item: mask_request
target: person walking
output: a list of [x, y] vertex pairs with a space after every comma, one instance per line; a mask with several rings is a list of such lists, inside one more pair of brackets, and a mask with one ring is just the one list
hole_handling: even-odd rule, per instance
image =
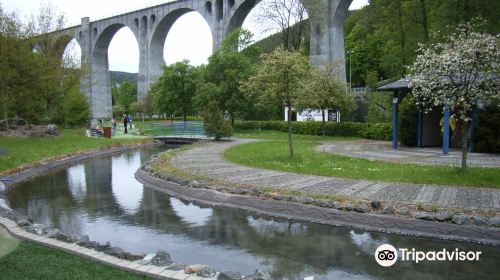
[[129, 119], [127, 115], [124, 115], [123, 124], [124, 122], [124, 133], [126, 134], [128, 133], [127, 128], [128, 121]]
[[116, 118], [113, 116], [111, 120], [112, 128], [112, 136], [115, 136], [117, 124]]
[[128, 120], [130, 127], [131, 130], [133, 127], [132, 123], [133, 119], [132, 115], [130, 113], [128, 116]]

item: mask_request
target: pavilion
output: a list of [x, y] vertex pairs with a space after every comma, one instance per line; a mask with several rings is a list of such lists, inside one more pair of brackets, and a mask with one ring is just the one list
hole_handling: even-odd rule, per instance
[[[432, 146], [439, 145], [438, 141], [442, 143], [443, 154], [447, 155], [449, 153], [450, 143], [450, 110], [445, 110], [443, 115], [439, 110], [434, 110], [429, 114], [424, 114], [424, 110], [421, 105], [418, 109], [417, 136], [417, 147]], [[392, 147], [397, 150], [398, 147], [398, 117], [399, 105], [406, 96], [412, 92], [410, 85], [410, 77], [406, 77], [401, 79], [377, 88], [381, 91], [393, 91], [393, 132]], [[474, 152], [474, 132], [478, 122], [478, 114], [477, 109], [473, 109], [472, 124], [470, 132], [469, 151]], [[442, 116], [444, 120], [443, 129], [443, 135], [441, 138], [439, 131], [439, 121]]]

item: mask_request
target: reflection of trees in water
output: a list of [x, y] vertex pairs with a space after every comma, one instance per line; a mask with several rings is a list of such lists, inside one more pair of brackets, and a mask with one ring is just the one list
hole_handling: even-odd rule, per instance
[[17, 210], [33, 217], [35, 222], [61, 229], [67, 232], [78, 233], [82, 230], [82, 225], [78, 215], [78, 203], [73, 197], [67, 185], [67, 171], [65, 170], [42, 176], [28, 182], [8, 193], [8, 197], [11, 204]]
[[273, 277], [287, 277], [292, 278], [310, 266], [318, 274], [324, 274], [335, 267], [347, 270], [354, 270], [367, 272], [377, 264], [371, 262], [372, 256], [364, 253], [354, 244], [346, 231], [333, 227], [264, 218], [226, 209], [213, 208], [213, 214], [204, 226], [193, 227], [190, 223], [183, 220], [172, 208], [170, 198], [166, 195], [145, 187], [140, 209], [133, 219], [136, 222], [169, 234], [184, 235], [192, 239], [208, 242], [212, 245], [235, 247], [264, 258], [274, 269]]
[[[438, 242], [423, 242], [409, 238], [353, 231], [334, 227], [267, 218], [242, 212], [227, 209], [200, 207], [204, 209], [212, 209], [212, 214], [204, 219], [204, 223], [190, 221], [188, 217], [200, 214], [207, 216], [207, 211], [201, 211], [194, 206], [173, 208], [171, 196], [148, 188], [142, 188], [142, 193], [137, 211], [133, 213], [125, 211], [118, 202], [112, 188], [112, 158], [102, 158], [84, 162], [84, 178], [70, 178], [68, 172], [62, 171], [40, 177], [8, 193], [11, 204], [16, 210], [24, 210], [34, 217], [36, 221], [59, 228], [67, 232], [82, 234], [83, 220], [87, 214], [91, 221], [99, 218], [110, 219], [114, 222], [145, 228], [154, 229], [159, 234], [186, 236], [191, 239], [209, 243], [210, 245], [241, 249], [263, 259], [273, 270], [273, 278], [294, 278], [305, 271], [321, 275], [325, 275], [335, 269], [357, 274], [366, 274], [383, 278], [425, 278], [425, 274], [445, 272], [455, 275], [477, 269], [471, 264], [438, 264], [414, 265], [406, 263], [392, 267], [391, 270], [381, 269], [374, 260], [372, 253], [378, 244], [390, 243], [396, 246], [422, 248], [424, 243], [430, 251], [445, 245]], [[490, 252], [494, 256], [482, 261], [492, 263], [487, 267], [481, 266], [482, 272], [495, 273], [495, 263], [499, 257], [499, 251]], [[85, 181], [85, 191], [74, 193], [71, 188], [72, 179], [79, 182]], [[127, 160], [137, 163], [131, 154]], [[144, 162], [143, 153], [140, 162]], [[188, 214], [181, 211], [193, 211]], [[190, 204], [182, 201], [186, 205]]]

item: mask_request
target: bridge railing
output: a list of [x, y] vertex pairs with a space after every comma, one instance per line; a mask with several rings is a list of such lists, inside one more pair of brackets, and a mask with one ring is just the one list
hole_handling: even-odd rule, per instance
[[95, 17], [91, 17], [91, 21], [97, 21], [129, 13], [133, 12], [152, 7], [157, 6], [168, 3], [173, 2], [180, 1], [178, 0], [160, 0], [156, 1], [150, 2], [144, 5], [133, 7], [126, 9], [118, 11]]
[[149, 135], [156, 137], [162, 136], [179, 137], [188, 137], [193, 138], [199, 136], [204, 136], [205, 134], [204, 126], [202, 122], [177, 122], [172, 124], [168, 123], [152, 123], [144, 130], [144, 134]]

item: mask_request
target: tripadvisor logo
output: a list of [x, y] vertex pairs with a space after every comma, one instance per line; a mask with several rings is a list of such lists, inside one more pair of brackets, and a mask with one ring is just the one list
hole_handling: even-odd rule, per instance
[[398, 260], [403, 261], [409, 261], [418, 263], [425, 260], [428, 261], [479, 261], [480, 259], [481, 251], [462, 251], [458, 249], [452, 250], [443, 249], [439, 251], [418, 251], [414, 249], [401, 248], [397, 249], [393, 246], [389, 244], [381, 244], [375, 252], [375, 259], [378, 264], [384, 267], [389, 267], [395, 264]]

